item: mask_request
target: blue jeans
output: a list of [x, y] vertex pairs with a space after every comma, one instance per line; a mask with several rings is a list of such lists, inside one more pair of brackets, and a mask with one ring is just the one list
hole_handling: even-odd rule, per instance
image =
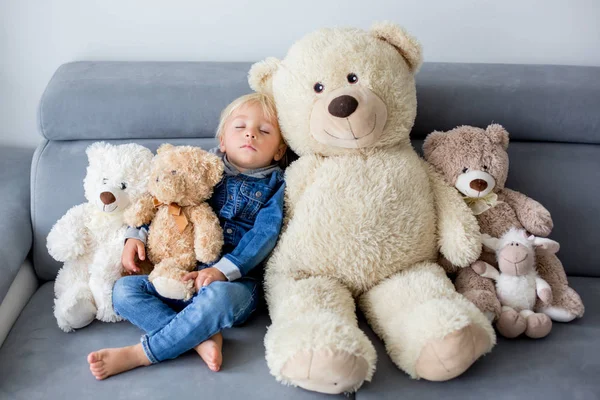
[[113, 287], [113, 305], [116, 313], [146, 332], [142, 337], [142, 346], [147, 357], [153, 363], [175, 358], [226, 328], [243, 323], [255, 309], [257, 304], [257, 281], [250, 278], [244, 278], [231, 282], [216, 281], [203, 288], [188, 301], [167, 299], [158, 294], [146, 275], [121, 277]]

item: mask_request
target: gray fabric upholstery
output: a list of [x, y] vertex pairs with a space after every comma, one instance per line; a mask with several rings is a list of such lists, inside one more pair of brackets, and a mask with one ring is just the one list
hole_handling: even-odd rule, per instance
[[400, 372], [385, 353], [383, 345], [369, 329], [365, 327], [378, 352], [377, 368], [372, 382], [364, 386], [356, 395], [357, 400], [376, 400], [399, 399], [407, 400], [442, 399], [448, 400], [487, 399], [501, 400], [530, 399], [561, 400], [565, 399], [596, 400], [600, 397], [600, 388], [598, 380], [600, 376], [600, 299], [600, 278], [570, 278], [570, 283], [580, 294], [587, 307], [585, 316], [581, 319], [568, 324], [554, 323], [552, 332], [546, 338], [538, 340], [523, 338], [511, 340], [500, 338], [493, 351], [475, 363], [465, 374], [451, 381], [438, 383], [410, 379]]
[[76, 62], [63, 65], [57, 71], [43, 94], [38, 115], [41, 133], [50, 140], [102, 139], [185, 138], [213, 137], [220, 112], [231, 100], [240, 95], [251, 92], [247, 82], [247, 73], [251, 63], [194, 63], [188, 62], [172, 63], [150, 62]]
[[[59, 330], [52, 315], [52, 283], [47, 283], [38, 290], [17, 321], [0, 352], [0, 398], [17, 400], [56, 399], [138, 399], [187, 398], [228, 399], [241, 398], [264, 399], [308, 399], [329, 397], [299, 389], [281, 386], [268, 372], [264, 356], [263, 338], [269, 321], [264, 309], [243, 326], [225, 331], [224, 363], [222, 372], [211, 374], [195, 353], [186, 354], [178, 359], [113, 377], [103, 382], [96, 382], [87, 368], [86, 355], [95, 349], [136, 344], [142, 332], [127, 322], [108, 324], [97, 322], [75, 333], [67, 334]], [[600, 278], [571, 278], [571, 284], [581, 294], [588, 307], [585, 318], [568, 324], [556, 323], [550, 335], [542, 340], [500, 340], [494, 351], [480, 360], [464, 375], [452, 381], [441, 383], [411, 380], [394, 366], [380, 342], [363, 322], [362, 326], [378, 349], [377, 369], [372, 382], [365, 385], [356, 395], [356, 399], [522, 399], [597, 399], [600, 370], [600, 342]]]
[[[50, 140], [155, 138], [174, 137], [196, 138], [213, 136], [220, 110], [234, 97], [250, 91], [246, 78], [250, 63], [77, 62], [61, 66], [50, 82], [40, 102], [39, 120], [42, 134]], [[600, 67], [441, 63], [425, 63], [417, 76], [418, 112], [413, 136], [420, 139], [433, 130], [445, 130], [464, 124], [485, 126], [493, 121], [504, 124], [516, 139], [584, 143], [600, 143], [600, 113], [596, 110], [600, 100]]]
[[81, 330], [68, 334], [61, 331], [57, 326], [52, 313], [53, 283], [46, 283], [37, 292], [20, 316], [0, 351], [0, 399], [13, 400], [47, 400], [54, 399], [69, 400], [194, 399], [207, 399], [222, 400], [251, 398], [256, 399], [325, 399], [329, 396], [283, 386], [269, 374], [264, 356], [263, 338], [269, 321], [265, 311], [252, 317], [245, 325], [224, 331], [224, 362], [221, 372], [215, 373], [210, 371], [196, 353], [191, 352], [171, 361], [132, 371], [100, 382], [91, 375], [86, 359], [89, 352], [106, 347], [117, 347], [139, 343], [142, 332], [128, 322], [113, 324], [97, 322]]
[[423, 138], [433, 130], [448, 130], [460, 125], [486, 126], [493, 122], [502, 124], [512, 133], [513, 139], [532, 141], [549, 141], [579, 143], [600, 143], [600, 113], [598, 109], [600, 102], [600, 67], [532, 65], [425, 63], [417, 76], [418, 111], [415, 126], [412, 133], [414, 138]]
[[31, 247], [32, 235], [29, 208], [30, 189], [29, 180], [31, 162], [33, 150], [13, 147], [0, 147], [0, 203], [2, 207], [0, 222], [0, 302], [3, 300], [19, 269], [26, 257]]

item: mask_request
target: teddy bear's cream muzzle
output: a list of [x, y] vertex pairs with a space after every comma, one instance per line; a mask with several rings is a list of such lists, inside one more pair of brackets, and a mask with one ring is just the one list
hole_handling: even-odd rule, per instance
[[387, 121], [387, 108], [382, 100], [368, 88], [356, 85], [343, 87], [335, 90], [317, 101], [313, 106], [310, 123], [310, 131], [313, 138], [322, 144], [345, 148], [364, 148], [378, 142]]

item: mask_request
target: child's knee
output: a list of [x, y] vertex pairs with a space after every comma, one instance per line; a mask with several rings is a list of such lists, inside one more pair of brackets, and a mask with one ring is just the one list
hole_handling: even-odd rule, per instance
[[124, 305], [128, 303], [130, 297], [141, 291], [145, 283], [141, 276], [126, 276], [121, 278], [114, 284], [112, 293], [113, 305], [115, 311], [119, 312], [119, 307]]

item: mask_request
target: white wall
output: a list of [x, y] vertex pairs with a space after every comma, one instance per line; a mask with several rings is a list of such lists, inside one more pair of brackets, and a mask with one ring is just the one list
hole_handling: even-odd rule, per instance
[[426, 61], [524, 63], [600, 65], [600, 0], [413, 0], [298, 0], [291, 2], [280, 0], [241, 1], [145, 0], [0, 0], [0, 144], [34, 147], [42, 139], [37, 132], [36, 111], [41, 93], [56, 68], [62, 63], [77, 60], [177, 60], [254, 61], [270, 55], [281, 57], [292, 43], [306, 33], [319, 27], [347, 25], [368, 28], [373, 21], [388, 19], [403, 25], [423, 43]]

